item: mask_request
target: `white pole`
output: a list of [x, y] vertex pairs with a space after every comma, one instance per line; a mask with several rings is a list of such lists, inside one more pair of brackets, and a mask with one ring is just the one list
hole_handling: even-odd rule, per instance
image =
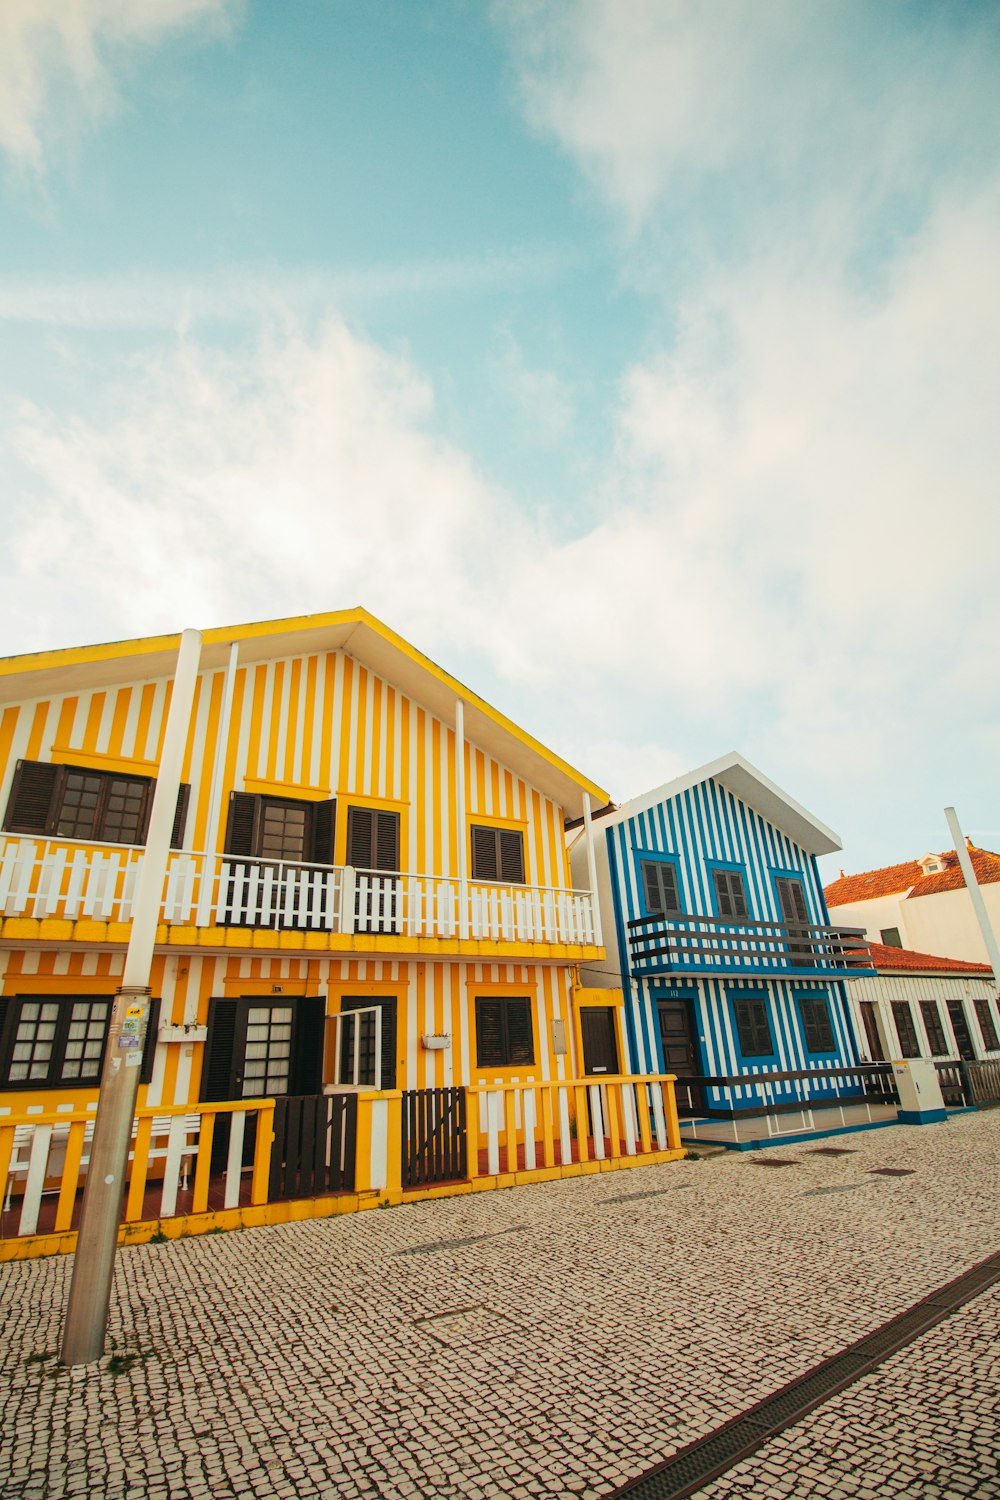
[[458, 863], [459, 921], [459, 937], [464, 940], [469, 934], [467, 846], [468, 832], [466, 825], [465, 742], [464, 735], [464, 707], [462, 701], [458, 700], [455, 707], [456, 775], [456, 807]]
[[146, 844], [139, 868], [128, 947], [121, 985], [113, 1003], [60, 1356], [62, 1365], [87, 1364], [99, 1358], [103, 1352], [110, 1300], [118, 1229], [149, 1009], [149, 981], [181, 775], [200, 657], [201, 633], [189, 629], [182, 634]]
[[221, 810], [221, 803], [239, 649], [239, 642], [232, 642], [224, 682], [223, 697], [218, 728], [207, 822], [206, 847], [203, 854], [203, 865], [196, 922], [198, 926], [208, 926], [211, 921], [212, 901], [217, 855], [217, 831]]
[[1000, 985], [1000, 948], [989, 917], [955, 809], [947, 806], [945, 813], [960, 865], [985, 944], [993, 973], [994, 986]]
[[598, 896], [595, 850], [591, 814], [591, 803], [589, 794], [585, 792], [583, 796], [583, 810], [589, 881], [592, 895], [595, 941], [597, 946], [603, 946], [600, 906]]

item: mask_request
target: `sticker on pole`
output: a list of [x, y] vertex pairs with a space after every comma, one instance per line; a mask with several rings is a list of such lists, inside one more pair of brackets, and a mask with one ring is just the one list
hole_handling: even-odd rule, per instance
[[140, 1038], [136, 1035], [123, 1034], [119, 1037], [118, 1044], [119, 1049], [123, 1050], [136, 1049], [140, 1048]]
[[126, 1018], [131, 1019], [140, 1019], [146, 1014], [146, 1007], [143, 1005], [129, 1005], [126, 1010]]
[[142, 1060], [142, 1054], [138, 1051], [133, 1051], [128, 1054], [125, 1059], [125, 1067], [129, 1068], [140, 1067]]

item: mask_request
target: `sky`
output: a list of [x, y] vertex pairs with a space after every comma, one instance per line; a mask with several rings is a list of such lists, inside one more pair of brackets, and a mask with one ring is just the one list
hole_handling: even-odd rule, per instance
[[285, 0], [3, 0], [0, 10], [0, 648], [2, 654], [363, 605], [621, 800], [736, 748], [843, 838], [844, 849], [821, 863], [826, 878], [948, 847], [947, 804], [975, 841], [1000, 849], [998, 686], [1000, 507], [1000, 9], [993, 4], [774, 0]]

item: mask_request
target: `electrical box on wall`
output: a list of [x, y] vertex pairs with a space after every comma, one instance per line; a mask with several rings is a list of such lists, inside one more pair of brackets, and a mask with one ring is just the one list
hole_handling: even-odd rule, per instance
[[552, 1051], [555, 1056], [566, 1056], [568, 1051], [567, 1028], [565, 1020], [557, 1018], [551, 1021]]

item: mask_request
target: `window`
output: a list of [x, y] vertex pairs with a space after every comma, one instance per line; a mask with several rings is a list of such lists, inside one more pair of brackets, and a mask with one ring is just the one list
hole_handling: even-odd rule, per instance
[[990, 1009], [989, 1001], [985, 998], [974, 1000], [974, 1005], [980, 1029], [983, 1039], [984, 1048], [988, 1051], [1000, 1050], [1000, 1045], [995, 1024]]
[[641, 870], [646, 907], [650, 915], [672, 916], [680, 914], [682, 910], [678, 895], [677, 870], [672, 863], [658, 860], [642, 860]]
[[[138, 845], [145, 843], [156, 782], [151, 778], [20, 759], [17, 765], [3, 825], [7, 831], [91, 841]], [[182, 847], [190, 787], [183, 783], [179, 792], [171, 838], [172, 847]]]
[[231, 795], [224, 851], [230, 855], [296, 863], [332, 865], [335, 800], [315, 802], [296, 799], [284, 799], [233, 791]]
[[880, 930], [880, 939], [883, 945], [902, 948], [901, 936], [898, 928], [894, 927]]
[[804, 1033], [807, 1050], [812, 1053], [828, 1053], [836, 1050], [827, 999], [823, 997], [814, 997], [800, 996], [797, 1000]]
[[519, 830], [472, 825], [471, 830], [472, 859], [471, 870], [472, 879], [479, 881], [524, 884], [524, 866], [523, 835]]
[[767, 1012], [766, 1001], [760, 998], [742, 996], [733, 1000], [733, 1006], [741, 1052], [744, 1057], [773, 1056], [774, 1048]]
[[933, 1001], [920, 1001], [920, 1008], [925, 1027], [932, 1056], [946, 1056], [949, 1050], [937, 1003]]
[[816, 961], [811, 942], [808, 924], [808, 911], [803, 883], [800, 878], [776, 876], [775, 880], [783, 922], [790, 939], [787, 949], [790, 960], [793, 965], [808, 967], [815, 965]]
[[910, 1004], [905, 1001], [893, 1001], [891, 1007], [902, 1056], [906, 1058], [912, 1058], [921, 1056]]
[[476, 997], [476, 1010], [477, 1066], [482, 1068], [533, 1064], [535, 1059], [531, 1014], [531, 1000], [527, 997], [508, 998]]
[[742, 875], [739, 871], [717, 869], [713, 872], [713, 876], [718, 916], [723, 917], [737, 918], [748, 916], [748, 909]]
[[[112, 1004], [112, 996], [28, 996], [0, 999], [0, 1084], [17, 1089], [56, 1087], [95, 1087], [99, 1084]], [[156, 1041], [159, 1000], [151, 1001], [140, 1082], [150, 1081]]]
[[400, 816], [397, 812], [351, 805], [348, 810], [347, 863], [358, 870], [399, 872]]

